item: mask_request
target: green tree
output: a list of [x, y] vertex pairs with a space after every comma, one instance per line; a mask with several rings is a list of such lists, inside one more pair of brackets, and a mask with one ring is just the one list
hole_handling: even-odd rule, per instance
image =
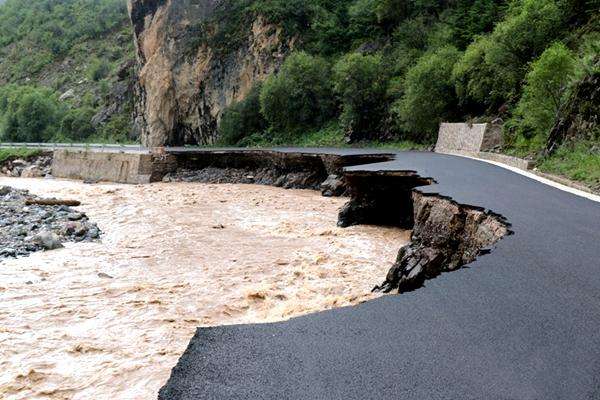
[[566, 16], [561, 3], [555, 0], [517, 0], [512, 3], [505, 19], [498, 23], [490, 35], [480, 38], [470, 45], [465, 54], [455, 68], [454, 73], [458, 93], [463, 103], [473, 100], [493, 109], [518, 96], [521, 83], [526, 73], [528, 62], [538, 57], [557, 36], [565, 23]]
[[334, 88], [342, 104], [341, 121], [349, 141], [355, 141], [376, 138], [380, 132], [386, 111], [387, 100], [386, 91], [389, 77], [384, 67], [381, 55], [367, 55], [359, 53], [351, 53], [338, 61], [334, 68]]
[[270, 128], [277, 134], [296, 134], [303, 130], [320, 127], [331, 118], [335, 110], [331, 87], [330, 68], [327, 62], [320, 58], [312, 56], [304, 52], [298, 52], [289, 56], [278, 73], [269, 77], [265, 82], [261, 90], [260, 96], [261, 112], [269, 124]]
[[2, 88], [0, 92], [0, 138], [5, 141], [22, 142], [41, 142], [50, 140], [57, 132], [62, 112], [57, 100], [50, 90], [26, 86], [18, 86], [10, 85]]
[[100, 59], [96, 58], [92, 59], [88, 67], [87, 71], [89, 79], [97, 82], [107, 77], [110, 72], [110, 64], [104, 59]]
[[66, 139], [69, 139], [78, 142], [83, 142], [96, 133], [95, 129], [90, 121], [95, 114], [93, 109], [88, 107], [83, 108], [77, 108], [69, 110], [64, 114], [60, 123], [60, 135]]
[[266, 128], [267, 124], [260, 111], [260, 100], [261, 84], [256, 84], [242, 101], [234, 103], [224, 111], [220, 122], [219, 131], [219, 142], [224, 145], [238, 145], [243, 139], [258, 133], [262, 133]]
[[404, 85], [404, 97], [394, 105], [394, 110], [399, 119], [401, 128], [413, 138], [422, 142], [432, 140], [437, 132], [440, 122], [453, 117], [457, 100], [455, 94], [452, 79], [452, 70], [461, 53], [455, 47], [444, 47], [432, 52], [428, 53], [418, 60], [417, 64], [408, 71]]

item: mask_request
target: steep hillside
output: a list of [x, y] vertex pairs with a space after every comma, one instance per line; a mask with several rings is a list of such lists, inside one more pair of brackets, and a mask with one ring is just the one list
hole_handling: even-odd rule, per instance
[[23, 141], [73, 140], [140, 140], [148, 146], [189, 144], [254, 145], [258, 144], [335, 145], [361, 142], [427, 146], [435, 142], [440, 121], [504, 121], [505, 152], [538, 160], [541, 169], [561, 173], [600, 187], [600, 149], [596, 117], [600, 107], [597, 96], [585, 101], [576, 100], [587, 84], [586, 93], [595, 93], [599, 66], [595, 58], [600, 51], [600, 0], [135, 0], [128, 0], [129, 19], [125, 0], [6, 0], [0, 7], [0, 140]]
[[[38, 0], [34, 2], [22, 0], [6, 0], [0, 7], [0, 136], [5, 140], [24, 141], [73, 140], [125, 140], [130, 133], [132, 104], [131, 92], [135, 54], [125, 0]], [[27, 123], [30, 115], [35, 115], [39, 120], [35, 127]]]

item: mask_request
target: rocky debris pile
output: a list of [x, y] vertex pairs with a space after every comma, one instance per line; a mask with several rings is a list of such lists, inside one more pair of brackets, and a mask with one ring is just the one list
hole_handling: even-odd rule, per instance
[[26, 190], [20, 190], [5, 186], [0, 186], [0, 259], [10, 257], [25, 256], [37, 251], [61, 248], [63, 242], [87, 242], [99, 239], [101, 232], [95, 223], [90, 222], [85, 214], [63, 205], [27, 205], [27, 203], [40, 198], [30, 195]]
[[307, 189], [320, 190], [322, 182], [322, 176], [317, 173], [307, 171], [293, 172], [284, 172], [271, 168], [248, 169], [242, 168], [222, 168], [209, 167], [197, 170], [187, 169], [180, 169], [175, 172], [169, 173], [163, 178], [163, 182], [193, 182], [221, 184], [225, 183], [248, 184], [257, 184], [274, 186], [289, 189]]
[[19, 158], [6, 160], [0, 167], [0, 172], [7, 176], [13, 177], [34, 178], [45, 177], [51, 175], [52, 155], [40, 155], [38, 156], [32, 157], [25, 159]]
[[388, 292], [397, 289], [401, 292], [410, 291], [422, 286], [425, 280], [434, 278], [443, 272], [455, 270], [473, 261], [481, 254], [488, 252], [491, 246], [510, 233], [507, 223], [502, 217], [467, 206], [458, 204], [448, 199], [437, 196], [427, 196], [415, 191], [413, 195], [414, 213], [414, 225], [411, 243], [401, 249], [396, 262], [390, 270], [384, 283], [374, 290]]

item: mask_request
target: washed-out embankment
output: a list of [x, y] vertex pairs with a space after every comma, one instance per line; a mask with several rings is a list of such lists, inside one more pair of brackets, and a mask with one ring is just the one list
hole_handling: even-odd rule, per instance
[[381, 285], [374, 289], [389, 292], [397, 289], [401, 292], [418, 288], [428, 279], [432, 279], [443, 272], [455, 270], [473, 261], [511, 231], [508, 224], [503, 217], [476, 207], [456, 203], [452, 199], [437, 195], [425, 195], [416, 188], [434, 183], [433, 178], [424, 178], [411, 171], [395, 171], [373, 170], [353, 172], [345, 171], [345, 167], [392, 160], [395, 156], [391, 154], [340, 155], [253, 151], [255, 152], [218, 152], [192, 156], [179, 155], [179, 168], [174, 174], [170, 174], [166, 179], [185, 179], [207, 182], [250, 183], [271, 184], [282, 187], [320, 189], [324, 195], [347, 195], [350, 199], [338, 215], [338, 225], [345, 227], [357, 224], [396, 226], [413, 231], [411, 242], [400, 250], [396, 262]]
[[417, 188], [435, 183], [433, 178], [420, 176], [413, 171], [399, 171], [373, 168], [345, 170], [350, 166], [365, 165], [394, 160], [395, 154], [372, 152], [332, 152], [285, 150], [205, 149], [173, 148], [160, 153], [120, 153], [61, 150], [55, 153], [52, 170], [56, 177], [136, 183], [157, 181], [174, 182], [229, 183], [261, 184], [287, 188], [320, 190], [324, 196], [348, 196], [350, 201], [339, 211], [338, 225], [344, 227], [360, 224], [402, 227], [413, 231], [411, 242], [400, 250], [396, 262], [377, 290], [389, 292], [397, 289], [401, 292], [420, 287], [425, 280], [433, 278], [444, 272], [455, 270], [473, 261], [480, 255], [489, 251], [493, 245], [510, 232], [508, 222], [501, 216], [472, 205], [458, 204], [451, 199], [440, 195], [424, 194]]
[[163, 182], [176, 181], [214, 183], [242, 183], [271, 185], [279, 187], [320, 190], [324, 196], [349, 196], [349, 201], [339, 212], [338, 225], [344, 227], [360, 224], [394, 226], [413, 230], [411, 242], [400, 250], [396, 262], [387, 275], [384, 282], [373, 290], [389, 292], [397, 289], [401, 292], [418, 288], [428, 279], [432, 279], [443, 272], [452, 271], [472, 262], [480, 255], [490, 251], [492, 246], [510, 232], [508, 222], [501, 216], [475, 206], [460, 204], [447, 197], [421, 193], [417, 188], [435, 183], [433, 178], [420, 176], [413, 171], [399, 171], [371, 168], [363, 170], [345, 170], [350, 166], [371, 164], [393, 160], [396, 155], [389, 153], [346, 153], [310, 151], [256, 150], [199, 150], [181, 149], [171, 150], [157, 158], [160, 172], [153, 172], [156, 179], [162, 175]]

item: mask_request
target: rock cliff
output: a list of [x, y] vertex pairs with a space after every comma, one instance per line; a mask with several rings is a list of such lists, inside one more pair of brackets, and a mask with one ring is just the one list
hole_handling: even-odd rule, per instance
[[152, 147], [167, 145], [196, 144], [210, 144], [215, 142], [218, 124], [223, 110], [233, 102], [243, 99], [256, 81], [263, 80], [280, 66], [285, 56], [294, 45], [293, 39], [284, 39], [281, 28], [267, 23], [260, 16], [256, 16], [251, 24], [242, 27], [239, 45], [224, 50], [217, 47], [214, 40], [228, 16], [229, 0], [128, 0], [129, 12], [134, 31], [138, 63], [138, 75], [134, 116], [134, 129], [144, 145]]

